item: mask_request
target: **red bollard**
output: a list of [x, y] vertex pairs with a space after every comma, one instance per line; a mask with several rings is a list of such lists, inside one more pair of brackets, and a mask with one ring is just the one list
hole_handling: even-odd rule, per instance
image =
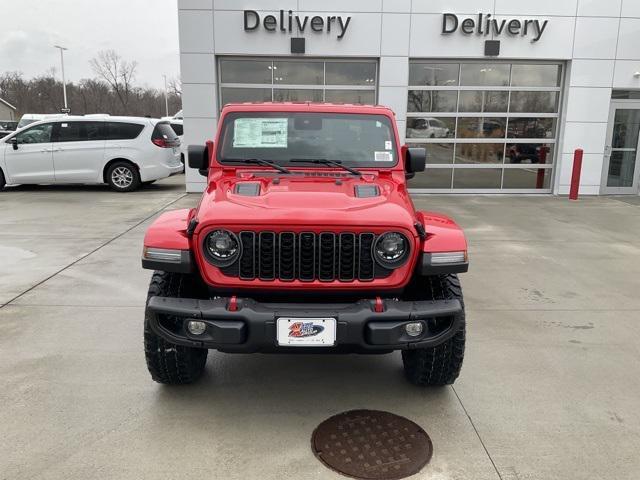
[[581, 149], [575, 149], [572, 177], [570, 189], [569, 200], [578, 200], [579, 189], [581, 173], [584, 151]]

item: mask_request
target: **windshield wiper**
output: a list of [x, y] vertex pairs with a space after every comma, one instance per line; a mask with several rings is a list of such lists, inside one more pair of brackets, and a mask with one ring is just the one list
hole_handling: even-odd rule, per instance
[[253, 164], [272, 167], [282, 173], [290, 175], [292, 172], [284, 167], [279, 165], [272, 161], [260, 159], [230, 159], [228, 160], [223, 160], [223, 163], [229, 162], [230, 163], [238, 163]]
[[302, 163], [321, 164], [341, 168], [357, 176], [362, 176], [362, 173], [357, 170], [344, 165], [343, 165], [341, 161], [337, 161], [324, 159], [292, 159], [289, 163]]

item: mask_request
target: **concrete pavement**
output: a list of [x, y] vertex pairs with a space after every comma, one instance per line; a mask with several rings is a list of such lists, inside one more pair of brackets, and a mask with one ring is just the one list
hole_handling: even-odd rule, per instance
[[310, 452], [310, 435], [319, 422], [341, 411], [359, 408], [388, 410], [417, 422], [431, 435], [434, 446], [434, 459], [415, 479], [531, 480], [578, 479], [635, 480], [640, 469], [640, 416], [637, 405], [640, 394], [640, 335], [636, 327], [640, 316], [640, 207], [636, 199], [586, 198], [577, 203], [554, 197], [512, 197], [442, 196], [415, 199], [419, 208], [449, 212], [466, 229], [471, 245], [471, 272], [462, 277], [469, 323], [468, 346], [462, 376], [453, 388], [420, 390], [404, 382], [399, 354], [380, 356], [287, 356], [210, 354], [205, 379], [190, 387], [168, 388], [152, 383], [146, 370], [142, 346], [142, 318], [149, 273], [140, 269], [139, 260], [144, 230], [160, 210], [193, 206], [199, 197], [183, 194], [179, 176], [132, 194], [120, 195], [98, 187], [21, 187], [0, 193], [0, 474], [0, 479], [202, 479], [335, 479], [344, 478], [324, 468]]

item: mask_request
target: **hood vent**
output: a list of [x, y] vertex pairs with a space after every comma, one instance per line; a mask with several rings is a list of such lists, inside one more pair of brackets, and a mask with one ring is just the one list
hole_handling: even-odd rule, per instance
[[260, 183], [238, 183], [235, 188], [235, 193], [239, 195], [253, 197], [260, 195]]
[[305, 172], [302, 174], [306, 177], [327, 177], [331, 178], [338, 177], [342, 177], [342, 178], [351, 176], [352, 175], [348, 173], [334, 172]]
[[359, 198], [371, 198], [380, 196], [380, 191], [377, 185], [355, 185], [355, 196]]

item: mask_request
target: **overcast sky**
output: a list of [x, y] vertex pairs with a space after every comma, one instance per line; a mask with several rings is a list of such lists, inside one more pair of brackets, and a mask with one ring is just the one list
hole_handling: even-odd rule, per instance
[[70, 48], [65, 54], [65, 67], [67, 80], [75, 81], [94, 76], [88, 62], [100, 50], [115, 49], [124, 59], [138, 61], [137, 84], [158, 87], [163, 85], [163, 73], [170, 78], [179, 76], [179, 51], [176, 0], [0, 0], [0, 72], [20, 70], [28, 77], [38, 76], [55, 66], [58, 77], [60, 73], [59, 51], [52, 46], [57, 44]]

